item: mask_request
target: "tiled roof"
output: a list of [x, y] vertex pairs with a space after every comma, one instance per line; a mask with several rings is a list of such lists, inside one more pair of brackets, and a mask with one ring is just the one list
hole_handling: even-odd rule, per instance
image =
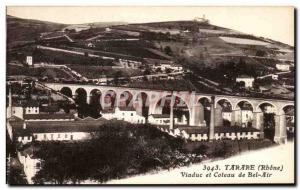
[[153, 114], [149, 115], [154, 117], [152, 118], [170, 118], [170, 115], [168, 114]]
[[26, 122], [26, 129], [23, 129], [23, 123], [24, 122], [13, 125], [14, 135], [19, 136], [31, 135], [34, 133], [53, 133], [74, 132], [93, 132], [99, 130], [101, 126], [102, 125], [108, 122], [109, 121], [104, 119], [98, 120], [100, 119], [93, 121], [81, 120], [80, 122], [79, 120], [75, 121], [56, 121], [50, 122], [44, 121], [30, 122]]
[[118, 108], [122, 111], [136, 111], [134, 107], [120, 107]]
[[58, 119], [74, 119], [74, 115], [70, 114], [26, 114], [25, 116], [24, 114], [24, 119], [27, 120], [41, 120]]
[[240, 75], [236, 78], [253, 78], [253, 77], [246, 75]]
[[9, 122], [20, 122], [24, 121], [20, 118], [14, 115], [9, 118], [8, 119]]

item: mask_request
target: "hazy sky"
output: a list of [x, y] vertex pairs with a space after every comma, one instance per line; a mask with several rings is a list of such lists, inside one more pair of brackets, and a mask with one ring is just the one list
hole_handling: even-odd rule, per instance
[[173, 7], [136, 7], [132, 6], [116, 7], [56, 7], [52, 6], [48, 7], [28, 7], [7, 7], [7, 14], [23, 18], [34, 19], [70, 24], [74, 24], [94, 22], [100, 22], [121, 21], [133, 23], [136, 22], [151, 22], [177, 20], [191, 20], [197, 17], [202, 17], [203, 13], [210, 21], [213, 24], [233, 29], [250, 34], [266, 37], [292, 45], [294, 45], [294, 11], [293, 7], [196, 7], [198, 6], [190, 7]]

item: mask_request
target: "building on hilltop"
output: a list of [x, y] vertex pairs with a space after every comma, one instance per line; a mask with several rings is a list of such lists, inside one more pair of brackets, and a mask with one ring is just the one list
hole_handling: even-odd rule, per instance
[[236, 78], [236, 82], [244, 82], [245, 86], [245, 88], [252, 88], [253, 86], [254, 78], [247, 75], [241, 75]]
[[290, 65], [286, 63], [277, 63], [276, 65], [276, 69], [278, 69], [280, 71], [290, 71]]

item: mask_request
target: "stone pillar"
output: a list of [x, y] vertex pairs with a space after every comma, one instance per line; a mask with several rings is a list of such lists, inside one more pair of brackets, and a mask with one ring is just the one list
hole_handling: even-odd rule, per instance
[[252, 126], [257, 129], [260, 130], [260, 137], [263, 138], [264, 138], [264, 113], [260, 111], [261, 112], [253, 112], [253, 115]]
[[287, 139], [286, 128], [286, 115], [284, 114], [280, 115], [276, 115], [275, 118], [275, 132], [274, 141], [277, 143], [282, 144], [286, 143]]
[[[202, 125], [204, 118], [203, 107], [201, 104], [197, 104], [193, 106], [191, 110], [190, 125], [191, 126], [201, 126], [201, 123]], [[201, 105], [202, 106], [202, 110], [201, 107]], [[201, 112], [202, 111], [202, 114]]]
[[223, 126], [223, 121], [222, 110], [222, 106], [217, 103], [216, 105], [215, 114], [215, 126]]
[[139, 98], [136, 100], [133, 101], [135, 102], [133, 106], [138, 114], [142, 115], [143, 113], [143, 103], [142, 98]]
[[170, 124], [169, 128], [170, 130], [174, 129], [174, 116], [173, 109], [175, 100], [174, 102], [174, 97], [172, 94], [171, 98], [170, 107]]
[[91, 102], [91, 96], [87, 95], [87, 104], [90, 104]]
[[212, 142], [214, 140], [215, 136], [214, 132], [215, 122], [215, 98], [213, 95], [211, 98], [211, 103], [210, 107], [211, 111], [210, 118], [209, 136], [209, 141]]
[[231, 126], [235, 126], [236, 124], [236, 111], [238, 110], [232, 110], [231, 115]]
[[199, 107], [199, 116], [198, 114], [199, 118], [199, 126], [205, 126], [204, 123], [205, 125], [204, 120], [204, 107], [200, 102]]

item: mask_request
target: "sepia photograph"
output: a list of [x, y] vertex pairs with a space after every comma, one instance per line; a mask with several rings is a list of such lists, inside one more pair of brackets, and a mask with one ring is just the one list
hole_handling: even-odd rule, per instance
[[167, 185], [205, 185], [270, 184], [295, 185], [296, 178], [295, 87], [295, 8], [290, 6], [106, 6], [6, 6], [6, 90], [6, 131], [6, 183], [11, 186], [16, 185]]

